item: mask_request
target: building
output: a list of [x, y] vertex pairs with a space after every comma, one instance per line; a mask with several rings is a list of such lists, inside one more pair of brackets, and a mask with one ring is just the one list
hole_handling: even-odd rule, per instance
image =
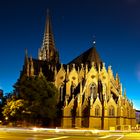
[[140, 110], [136, 110], [136, 123], [139, 124], [140, 124]]
[[3, 97], [3, 91], [4, 90], [0, 89], [0, 97]]
[[0, 104], [4, 103], [3, 102], [3, 91], [4, 90], [0, 89]]
[[61, 128], [70, 128], [75, 127], [84, 128], [107, 129], [113, 128], [114, 129], [127, 129], [136, 124], [135, 111], [133, 108], [133, 104], [126, 96], [126, 91], [123, 92], [122, 87], [118, 74], [114, 75], [110, 65], [107, 69], [104, 63], [101, 59], [99, 55], [96, 50], [96, 43], [94, 40], [93, 46], [76, 58], [67, 64], [61, 64], [59, 60], [59, 54], [56, 48], [52, 30], [50, 17], [48, 13], [46, 22], [44, 36], [42, 46], [38, 52], [38, 60], [31, 57], [29, 58], [26, 51], [24, 66], [20, 76], [21, 79], [23, 75], [29, 76], [33, 76], [37, 75], [42, 74], [48, 79], [46, 80], [53, 82], [59, 91], [59, 101], [61, 105], [62, 110], [61, 123]]
[[135, 110], [136, 112], [135, 111], [136, 115], [136, 125], [135, 129], [136, 129], [140, 130], [140, 110]]

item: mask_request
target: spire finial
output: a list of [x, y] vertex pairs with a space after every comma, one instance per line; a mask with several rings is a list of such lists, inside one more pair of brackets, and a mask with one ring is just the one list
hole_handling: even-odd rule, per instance
[[25, 56], [28, 56], [28, 51], [26, 47], [25, 50]]
[[28, 52], [26, 47], [25, 50], [25, 63], [28, 63]]
[[46, 13], [47, 11], [47, 19], [46, 23], [47, 21], [50, 22], [49, 19], [50, 21], [49, 17], [50, 19], [50, 11], [48, 7]]
[[126, 98], [126, 89], [124, 87], [124, 98]]
[[30, 61], [32, 61], [32, 54], [30, 57]]
[[93, 47], [97, 46], [96, 45], [96, 38], [94, 34], [93, 39]]
[[49, 8], [47, 8], [47, 15], [49, 15]]

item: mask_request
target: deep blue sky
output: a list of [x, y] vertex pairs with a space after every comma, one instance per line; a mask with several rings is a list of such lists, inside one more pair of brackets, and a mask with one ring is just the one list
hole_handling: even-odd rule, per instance
[[51, 9], [50, 10], [56, 47], [59, 51], [62, 63], [67, 63], [75, 57], [92, 46], [93, 38], [96, 35], [96, 48], [102, 59], [106, 64], [106, 66], [111, 65], [115, 76], [118, 71], [122, 83], [124, 88], [126, 88], [128, 98], [133, 100], [135, 105], [137, 109], [140, 109], [140, 62], [140, 0], [0, 0], [0, 70], [0, 87], [6, 92], [12, 91], [12, 86], [16, 81], [20, 74], [24, 60], [24, 51], [26, 47], [28, 50], [28, 54], [36, 58], [38, 53], [38, 49], [41, 45], [43, 37], [46, 15], [47, 8]]

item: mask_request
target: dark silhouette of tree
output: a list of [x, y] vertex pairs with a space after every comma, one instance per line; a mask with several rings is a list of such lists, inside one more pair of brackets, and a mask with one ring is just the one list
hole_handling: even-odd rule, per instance
[[58, 100], [57, 102], [58, 96], [58, 92], [56, 88], [53, 83], [50, 82], [43, 76], [30, 77], [24, 76], [14, 85], [15, 91], [14, 95], [16, 96], [17, 100], [21, 100], [24, 101], [22, 107], [22, 109], [13, 115], [15, 116], [20, 114], [20, 117], [21, 121], [25, 121], [30, 123], [36, 125], [40, 124], [43, 125], [51, 126], [53, 122], [56, 117], [57, 113], [57, 106]]

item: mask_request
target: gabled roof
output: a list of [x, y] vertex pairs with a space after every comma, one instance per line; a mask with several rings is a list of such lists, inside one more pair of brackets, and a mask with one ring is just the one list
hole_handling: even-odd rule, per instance
[[97, 52], [95, 47], [92, 47], [90, 48], [86, 51], [74, 59], [70, 62], [68, 64], [70, 65], [74, 63], [76, 64], [74, 65], [80, 66], [83, 62], [83, 64], [87, 64], [91, 66], [92, 65], [92, 61], [93, 62], [97, 65], [102, 63], [102, 61], [98, 53]]

